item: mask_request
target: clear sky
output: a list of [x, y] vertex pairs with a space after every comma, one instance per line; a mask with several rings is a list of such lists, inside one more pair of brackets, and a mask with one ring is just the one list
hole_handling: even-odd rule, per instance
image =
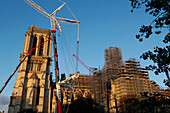
[[[157, 45], [161, 46], [164, 44], [161, 42], [163, 34], [156, 38], [153, 37], [149, 39], [145, 40], [141, 43], [135, 38], [135, 34], [137, 34], [140, 26], [144, 24], [150, 24], [153, 18], [147, 14], [144, 13], [144, 9], [141, 9], [132, 13], [130, 12], [131, 8], [129, 0], [68, 0], [63, 0], [69, 7], [80, 22], [80, 53], [79, 57], [87, 66], [92, 67], [102, 67], [104, 64], [104, 50], [111, 46], [116, 46], [121, 48], [124, 62], [130, 58], [136, 58], [141, 64], [141, 68], [151, 63], [149, 61], [145, 61], [138, 59], [141, 53], [151, 49]], [[4, 84], [19, 62], [19, 57], [22, 52], [25, 38], [25, 34], [29, 27], [33, 24], [38, 28], [50, 29], [50, 21], [44, 16], [31, 7], [22, 0], [3, 0], [0, 4], [0, 49], [1, 53], [0, 58], [0, 88]], [[70, 47], [71, 54], [75, 53], [76, 43], [77, 25], [75, 25], [60, 23], [63, 30], [62, 37], [60, 37], [65, 39]], [[61, 5], [61, 2], [54, 0], [33, 0], [37, 3], [50, 14], [57, 8]], [[9, 83], [5, 89], [2, 94], [9, 96], [12, 94], [13, 89], [17, 76], [17, 72]], [[156, 81], [160, 86], [164, 86], [162, 82], [166, 75], [162, 74], [158, 76], [154, 75], [154, 73], [150, 72], [150, 78]], [[58, 16], [74, 19], [69, 11], [66, 6], [59, 11]], [[79, 69], [80, 73], [84, 74], [88, 74], [89, 72], [86, 68], [79, 64]], [[59, 51], [61, 57], [62, 55], [62, 50], [63, 46], [59, 43], [63, 40], [58, 39]], [[62, 64], [64, 64], [60, 56], [60, 62], [61, 73], [65, 73], [64, 72]], [[66, 71], [72, 73], [74, 71]], [[1, 109], [1, 103], [0, 105], [0, 111]], [[53, 65], [52, 69], [55, 67]], [[167, 31], [163, 32], [166, 33]]]

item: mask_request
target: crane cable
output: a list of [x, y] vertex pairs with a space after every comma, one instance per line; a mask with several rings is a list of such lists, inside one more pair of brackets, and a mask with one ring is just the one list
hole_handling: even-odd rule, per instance
[[[75, 64], [72, 57], [71, 52], [68, 45], [67, 41], [65, 39], [64, 31], [63, 33], [62, 31], [63, 35], [62, 34], [63, 38], [60, 39], [63, 41], [61, 41], [63, 44], [65, 48], [68, 58], [68, 59], [70, 62], [73, 68], [74, 69], [75, 69]], [[74, 71], [75, 71], [76, 70], [74, 70]]]
[[[79, 24], [78, 22], [78, 28], [77, 37], [77, 41], [76, 54], [78, 58], [79, 56]], [[68, 6], [66, 3], [66, 6], [71, 13], [74, 18], [78, 21], [74, 14]], [[78, 60], [76, 58], [76, 70], [78, 73]], [[76, 81], [76, 85], [78, 81], [78, 85], [80, 88], [80, 84], [78, 79], [80, 78], [78, 78]], [[57, 1], [59, 1], [63, 3], [65, 3], [63, 1], [59, 0]]]
[[67, 61], [66, 56], [67, 55], [66, 51], [64, 47], [65, 47], [63, 43], [63, 41], [59, 40], [61, 43], [61, 48], [62, 50], [61, 51], [63, 52], [62, 56], [63, 54], [64, 61], [63, 61], [65, 64], [66, 70], [68, 74], [70, 72]]
[[[77, 43], [76, 52], [76, 56], [79, 57], [79, 22], [78, 24], [78, 28], [77, 39]], [[75, 15], [74, 14], [65, 2], [64, 2], [60, 0], [58, 0], [59, 2], [64, 3], [66, 4], [66, 6], [72, 15], [76, 20], [77, 21], [78, 21]], [[78, 60], [76, 60], [76, 72], [78, 72]]]
[[77, 21], [78, 21], [74, 14], [71, 10], [66, 3], [60, 0], [57, 0], [63, 3], [65, 3], [66, 6], [72, 15], [76, 20]]

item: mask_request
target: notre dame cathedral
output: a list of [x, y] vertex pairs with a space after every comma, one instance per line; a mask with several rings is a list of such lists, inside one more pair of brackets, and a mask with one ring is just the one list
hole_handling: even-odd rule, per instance
[[[17, 113], [25, 109], [30, 109], [30, 108], [39, 113], [54, 113], [56, 104], [55, 103], [56, 99], [55, 92], [55, 84], [52, 80], [52, 76], [50, 72], [50, 68], [52, 61], [51, 54], [52, 40], [49, 40], [49, 41], [45, 43], [30, 53], [29, 57], [27, 57], [21, 65], [18, 71], [18, 75], [16, 81], [10, 101], [8, 112], [9, 113]], [[49, 30], [45, 29], [35, 28], [33, 24], [28, 30], [25, 35], [25, 40], [22, 54], [20, 56], [20, 60], [23, 60], [22, 59], [28, 51], [37, 46], [43, 42], [49, 39], [51, 34]], [[71, 103], [71, 99], [68, 94], [73, 94], [75, 100], [77, 96], [91, 96], [90, 89], [89, 91], [90, 86], [88, 86], [85, 89], [83, 84], [82, 88], [75, 86], [74, 82], [70, 82], [70, 86], [75, 87], [76, 87], [74, 93], [69, 91], [70, 90], [66, 88], [62, 88], [62, 92], [63, 98], [62, 97], [63, 104], [66, 104]], [[88, 77], [81, 75], [81, 77], [79, 80], [79, 86], [82, 82], [84, 84], [83, 80], [86, 80], [82, 77]]]
[[[50, 83], [51, 78], [50, 74], [51, 56], [51, 47], [52, 41], [50, 40], [42, 45], [38, 48], [31, 52], [30, 56], [26, 58], [24, 62], [21, 65], [18, 71], [18, 75], [13, 91], [11, 98], [11, 99], [8, 112], [11, 113], [16, 113], [22, 110], [27, 108], [31, 108], [34, 110], [38, 110], [38, 112], [43, 112], [45, 113], [50, 112], [50, 102], [51, 94], [50, 96], [51, 90]], [[48, 30], [36, 28], [32, 25], [28, 30], [25, 35], [25, 40], [23, 49], [23, 53], [20, 56], [20, 60], [22, 59], [27, 52], [27, 50], [29, 50], [35, 47], [46, 40], [50, 38], [50, 30]]]

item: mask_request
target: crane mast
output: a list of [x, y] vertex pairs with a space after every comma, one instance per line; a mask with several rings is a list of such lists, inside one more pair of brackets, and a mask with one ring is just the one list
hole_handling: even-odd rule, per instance
[[51, 30], [51, 31], [53, 34], [53, 42], [54, 54], [54, 58], [55, 70], [56, 80], [56, 84], [59, 80], [59, 72], [58, 59], [57, 47], [56, 36], [56, 30]]

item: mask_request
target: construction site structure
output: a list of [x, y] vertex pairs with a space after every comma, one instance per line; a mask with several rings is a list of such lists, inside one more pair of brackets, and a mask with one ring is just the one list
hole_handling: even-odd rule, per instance
[[140, 67], [140, 63], [136, 59], [132, 58], [127, 61], [123, 62], [121, 51], [119, 48], [115, 47], [109, 47], [109, 48], [105, 50], [105, 62], [104, 66], [100, 72], [100, 70], [96, 71], [93, 75], [93, 85], [92, 92], [97, 103], [101, 105], [101, 108], [104, 108], [104, 112], [109, 113], [117, 113], [121, 110], [123, 109], [125, 100], [129, 98], [136, 98], [141, 99], [141, 93], [148, 92], [148, 94], [159, 93], [168, 97], [170, 96], [170, 90], [168, 89], [163, 89], [158, 86], [154, 81], [150, 81], [149, 76], [148, 70], [145, 69]]
[[[62, 101], [63, 105], [62, 103], [63, 109], [63, 113], [67, 113], [66, 112], [69, 108], [69, 104], [71, 104], [71, 100], [75, 100], [79, 98], [80, 97], [89, 98], [93, 98], [93, 95], [91, 91], [92, 90], [91, 83], [92, 76], [91, 75], [87, 75], [81, 74], [80, 73], [79, 78], [73, 79], [66, 83], [65, 85], [66, 85], [73, 88], [75, 90], [70, 90], [69, 88], [65, 87], [61, 87], [62, 97]], [[75, 74], [70, 74], [70, 78], [71, 77]], [[65, 78], [64, 76], [63, 78]]]
[[[16, 113], [24, 109], [31, 108], [36, 111], [40, 113], [45, 112], [50, 112], [51, 85], [50, 87], [51, 81], [50, 69], [51, 61], [51, 46], [52, 42], [51, 40], [34, 50], [29, 57], [27, 57], [21, 65], [18, 71], [18, 75], [16, 81], [13, 91], [10, 101], [10, 103], [8, 113]], [[27, 50], [29, 50], [35, 47], [46, 40], [50, 38], [50, 30], [35, 28], [33, 24], [28, 30], [25, 35], [25, 41], [24, 45], [23, 52], [20, 56], [21, 60], [27, 52]]]
[[[110, 47], [107, 49], [105, 49], [105, 63], [102, 69], [103, 70], [108, 70], [108, 72], [110, 68], [110, 70], [113, 68], [120, 68], [123, 64], [122, 53], [120, 48], [116, 47]], [[110, 73], [112, 76], [113, 72], [111, 70]], [[109, 74], [109, 72], [107, 73]]]
[[108, 106], [109, 102], [108, 100], [109, 90], [111, 88], [107, 88], [110, 87], [111, 81], [110, 81], [113, 75], [117, 75], [118, 71], [119, 73], [120, 67], [124, 65], [122, 57], [122, 53], [120, 48], [116, 47], [110, 47], [107, 49], [105, 49], [105, 63], [101, 71], [102, 72], [101, 77], [103, 81], [102, 84], [102, 102], [103, 102], [102, 106], [105, 106], [105, 110], [108, 111], [109, 107], [108, 109], [109, 104]]
[[[91, 92], [92, 88], [91, 86], [92, 84], [91, 85], [92, 76], [90, 75], [81, 74], [78, 76], [80, 77], [74, 80], [69, 81], [69, 83], [65, 84], [74, 88], [74, 99], [77, 99], [77, 97], [92, 97], [93, 96]], [[73, 74], [69, 75], [72, 76], [72, 75]]]
[[151, 80], [150, 83], [151, 83], [152, 93], [156, 93], [157, 94], [158, 93], [165, 96], [165, 97], [169, 97], [170, 99], [170, 89], [165, 88], [161, 88], [155, 81]]
[[94, 96], [93, 100], [94, 99], [100, 106], [101, 111], [100, 109], [101, 113], [104, 107], [104, 93], [105, 95], [104, 91], [103, 87], [104, 89], [104, 85], [103, 85], [105, 81], [104, 81], [103, 77], [104, 78], [102, 73], [100, 69], [98, 70], [97, 71], [93, 73], [92, 80], [92, 93]]
[[[124, 63], [122, 59], [116, 59], [119, 61], [112, 62], [111, 60], [105, 60], [106, 62], [102, 70], [99, 69], [93, 72], [93, 75], [80, 75], [80, 79], [70, 81], [67, 85], [70, 86], [74, 87], [75, 91], [71, 93], [73, 93], [75, 99], [77, 99], [77, 97], [91, 97], [100, 105], [101, 109], [101, 113], [107, 112], [114, 113], [118, 113], [119, 110], [122, 109], [124, 102], [127, 98], [136, 98], [140, 99], [141, 97], [141, 93], [146, 92], [150, 93], [151, 94], [157, 91], [158, 92], [162, 92], [162, 94], [170, 95], [169, 90], [164, 90], [158, 87], [156, 83], [149, 80], [149, 76], [148, 72], [145, 68], [141, 68], [140, 66], [140, 62], [136, 61], [136, 59], [132, 58], [130, 59]], [[105, 55], [109, 54], [110, 57], [116, 56], [120, 58], [121, 53], [120, 49], [114, 49], [110, 50], [113, 55], [112, 55], [107, 51]], [[63, 88], [63, 93], [64, 91], [66, 95], [68, 91], [64, 89]], [[120, 63], [115, 65], [114, 64], [115, 62]], [[65, 99], [65, 103], [69, 101]], [[113, 53], [115, 52], [119, 52], [117, 54]], [[118, 48], [116, 47], [109, 47], [112, 48]], [[106, 59], [109, 56], [105, 56]], [[107, 69], [107, 64], [109, 64]], [[64, 98], [63, 96], [63, 100], [64, 102]], [[112, 64], [113, 63], [113, 65], [109, 65]], [[116, 51], [111, 51], [114, 50]], [[113, 66], [112, 68], [110, 67]]]
[[[106, 61], [104, 66], [102, 70], [99, 69], [94, 72], [93, 71], [93, 75], [80, 75], [80, 78], [76, 80], [70, 81], [67, 85], [74, 87], [77, 90], [74, 92], [75, 98], [80, 97], [87, 97], [84, 92], [91, 91], [87, 94], [91, 94], [93, 99], [100, 105], [102, 113], [106, 112], [106, 113], [110, 112], [111, 113], [118, 113], [119, 110], [123, 108], [124, 102], [126, 99], [131, 98], [136, 98], [140, 99], [141, 97], [141, 93], [147, 92], [151, 94], [155, 92], [159, 92], [165, 95], [170, 96], [170, 90], [166, 89], [166, 90], [159, 88], [157, 84], [154, 82], [149, 80], [149, 75], [148, 70], [145, 69], [140, 67], [140, 62], [133, 58], [130, 59], [124, 63], [123, 62], [121, 54], [121, 50], [119, 48], [115, 47], [110, 47], [107, 49], [111, 52], [105, 51], [105, 57]], [[117, 57], [120, 59], [116, 59], [119, 61], [116, 61], [115, 57]], [[114, 62], [111, 60], [113, 58]], [[117, 54], [115, 53], [113, 52], [117, 52]]]
[[118, 74], [117, 75], [113, 75], [111, 80], [111, 84], [109, 96], [109, 111], [113, 113], [116, 113], [116, 110], [118, 110], [122, 109], [124, 102], [127, 98], [140, 98], [141, 96], [141, 94], [139, 93], [146, 92], [152, 93], [152, 90], [149, 78], [148, 71], [145, 69], [140, 67], [140, 63], [134, 59], [130, 59], [127, 61], [125, 61], [125, 65], [120, 67], [122, 68], [120, 69]]

